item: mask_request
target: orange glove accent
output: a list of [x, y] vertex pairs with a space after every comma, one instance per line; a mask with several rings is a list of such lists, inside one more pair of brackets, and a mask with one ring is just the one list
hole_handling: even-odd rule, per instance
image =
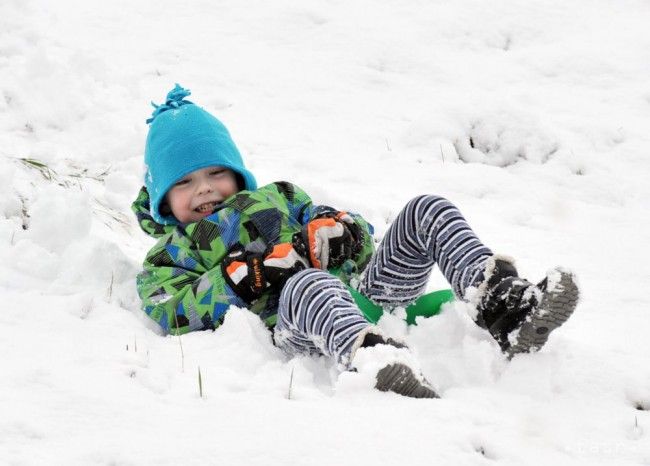
[[[325, 252], [324, 249], [329, 246], [323, 244], [326, 240], [330, 230], [336, 230], [339, 225], [335, 219], [331, 218], [323, 218], [319, 219], [316, 219], [308, 223], [307, 227], [308, 249], [311, 263], [315, 268], [324, 269], [326, 266], [327, 260], [321, 261], [322, 254]], [[342, 233], [336, 232], [339, 236]], [[323, 262], [325, 262], [325, 267], [323, 266]]]

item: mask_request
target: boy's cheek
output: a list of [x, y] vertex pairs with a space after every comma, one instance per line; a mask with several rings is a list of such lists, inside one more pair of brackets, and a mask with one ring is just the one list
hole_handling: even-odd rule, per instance
[[175, 191], [170, 191], [165, 197], [163, 201], [166, 206], [167, 214], [163, 214], [163, 204], [161, 204], [161, 210], [160, 210], [163, 215], [172, 215], [178, 220], [182, 222], [184, 221], [184, 211], [188, 209], [183, 208], [184, 203], [186, 203], [186, 200], [181, 192]]

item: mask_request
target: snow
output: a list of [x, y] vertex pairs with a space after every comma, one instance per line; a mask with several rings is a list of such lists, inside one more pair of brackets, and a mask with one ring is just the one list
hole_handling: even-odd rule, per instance
[[[398, 2], [394, 0], [274, 2], [144, 1], [5, 0], [0, 5], [0, 286], [3, 357], [0, 362], [0, 464], [130, 465], [201, 464], [265, 465], [584, 464], [650, 465], [650, 350], [647, 285], [650, 281], [649, 215], [650, 71], [650, 4], [640, 0]], [[260, 184], [287, 179], [304, 188], [319, 202], [362, 213], [375, 227], [379, 239], [407, 200], [422, 192], [443, 195], [459, 206], [483, 241], [495, 251], [513, 256], [522, 275], [538, 281], [551, 266], [566, 266], [577, 274], [583, 296], [574, 316], [552, 335], [540, 353], [506, 360], [488, 335], [470, 321], [471, 306], [459, 302], [410, 329], [395, 315], [382, 319], [381, 328], [412, 345], [427, 378], [443, 396], [437, 400], [414, 400], [372, 390], [360, 374], [338, 373], [333, 363], [314, 357], [287, 358], [276, 349], [262, 323], [245, 310], [231, 309], [219, 331], [164, 338], [140, 311], [133, 279], [152, 240], [140, 232], [129, 209], [145, 176], [143, 153], [151, 101], [159, 103], [176, 82], [192, 90], [192, 98], [224, 121]], [[448, 287], [437, 271], [431, 278], [430, 289]], [[199, 367], [205, 396], [199, 397]]]

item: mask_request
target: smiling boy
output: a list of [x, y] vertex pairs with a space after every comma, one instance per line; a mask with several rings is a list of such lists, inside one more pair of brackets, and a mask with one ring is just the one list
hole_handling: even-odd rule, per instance
[[477, 237], [455, 205], [438, 195], [421, 195], [409, 201], [395, 219], [375, 252], [372, 228], [361, 216], [314, 204], [306, 193], [289, 182], [277, 182], [258, 188], [223, 123], [185, 98], [190, 92], [177, 85], [152, 115], [145, 153], [146, 172], [145, 183], [132, 207], [144, 231], [160, 240], [148, 253], [136, 283], [146, 313], [168, 334], [218, 328], [230, 306], [245, 307], [258, 314], [273, 331], [274, 343], [289, 354], [320, 354], [335, 359], [341, 368], [370, 373], [377, 389], [417, 398], [436, 398], [436, 392], [422, 376], [410, 349], [388, 337], [366, 321], [342, 280], [330, 273], [343, 264], [360, 272], [357, 276], [359, 292], [388, 310], [409, 305], [425, 291], [432, 268], [437, 264], [459, 299], [466, 299], [475, 289], [476, 323], [488, 330], [507, 356], [540, 350], [550, 334], [570, 317], [577, 303], [579, 293], [572, 272], [557, 268], [536, 285], [518, 276], [511, 258], [495, 255]]

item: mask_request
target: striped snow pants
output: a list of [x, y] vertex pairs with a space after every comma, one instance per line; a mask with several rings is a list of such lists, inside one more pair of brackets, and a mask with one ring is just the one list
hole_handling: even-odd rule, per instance
[[[456, 207], [446, 199], [431, 195], [423, 195], [411, 200], [395, 219], [362, 275], [359, 291], [376, 303], [388, 309], [410, 304], [423, 294], [433, 267], [437, 264], [459, 298], [464, 296], [466, 288], [478, 285], [482, 280], [486, 261], [492, 254], [491, 250], [482, 244]], [[301, 271], [288, 280], [281, 294], [274, 336], [277, 345], [289, 354], [311, 353], [332, 356], [343, 366], [348, 365], [353, 344], [361, 332], [370, 326], [363, 316], [344, 284], [337, 278], [321, 270], [312, 268]]]

